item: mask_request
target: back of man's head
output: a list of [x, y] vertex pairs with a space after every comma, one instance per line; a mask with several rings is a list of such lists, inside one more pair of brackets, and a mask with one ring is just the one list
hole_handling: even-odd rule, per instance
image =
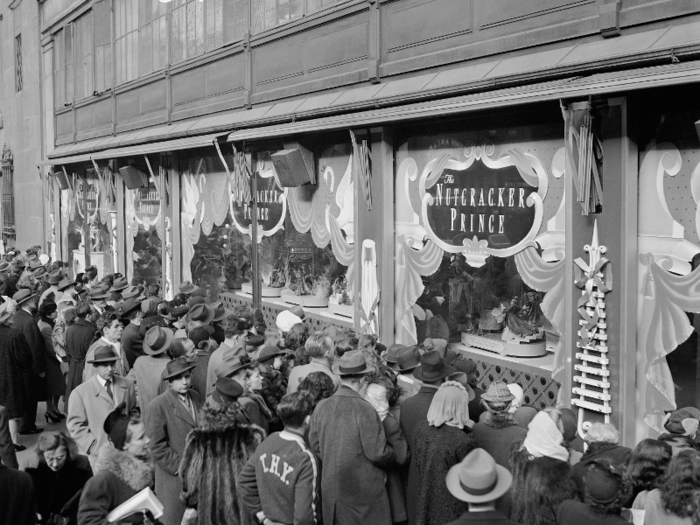
[[333, 347], [333, 342], [331, 338], [324, 333], [320, 332], [317, 332], [313, 334], [306, 340], [305, 347], [308, 353], [311, 358], [318, 358], [327, 356]]
[[306, 417], [311, 415], [313, 408], [311, 396], [306, 391], [297, 391], [297, 392], [283, 396], [277, 407], [277, 413], [285, 427], [295, 428], [299, 428], [304, 425]]

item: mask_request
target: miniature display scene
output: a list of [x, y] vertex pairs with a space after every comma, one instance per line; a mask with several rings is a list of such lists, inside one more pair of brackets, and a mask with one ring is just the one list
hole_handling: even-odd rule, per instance
[[427, 338], [441, 337], [465, 346], [516, 358], [542, 357], [556, 352], [560, 332], [556, 307], [563, 299], [560, 282], [563, 277], [562, 259], [564, 251], [563, 191], [564, 151], [559, 125], [518, 126], [516, 121], [512, 126], [478, 131], [441, 133], [411, 137], [397, 150], [396, 231], [405, 270], [401, 276], [405, 287], [397, 286], [397, 300], [405, 342], [414, 344]]

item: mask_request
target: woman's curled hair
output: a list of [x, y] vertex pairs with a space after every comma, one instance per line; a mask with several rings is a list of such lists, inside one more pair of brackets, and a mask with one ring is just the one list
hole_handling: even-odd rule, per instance
[[695, 491], [700, 490], [700, 452], [693, 450], [683, 450], [673, 458], [660, 485], [661, 501], [665, 511], [680, 517], [691, 517], [696, 511], [696, 504], [693, 495]]

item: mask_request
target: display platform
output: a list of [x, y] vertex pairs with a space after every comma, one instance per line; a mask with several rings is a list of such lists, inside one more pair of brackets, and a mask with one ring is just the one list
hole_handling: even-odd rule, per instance
[[501, 332], [485, 332], [480, 334], [466, 333], [462, 333], [461, 340], [466, 346], [478, 348], [496, 353], [502, 356], [508, 356], [525, 358], [540, 357], [547, 354], [546, 341], [544, 337], [529, 339], [503, 341]]

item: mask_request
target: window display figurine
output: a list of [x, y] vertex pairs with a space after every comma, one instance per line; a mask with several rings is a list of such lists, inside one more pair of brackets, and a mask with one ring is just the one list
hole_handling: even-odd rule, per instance
[[525, 303], [521, 308], [518, 297], [514, 297], [505, 313], [505, 328], [502, 335], [502, 341], [526, 340], [530, 341], [544, 338], [544, 333], [542, 327], [542, 313], [539, 304], [537, 292], [527, 292]]

